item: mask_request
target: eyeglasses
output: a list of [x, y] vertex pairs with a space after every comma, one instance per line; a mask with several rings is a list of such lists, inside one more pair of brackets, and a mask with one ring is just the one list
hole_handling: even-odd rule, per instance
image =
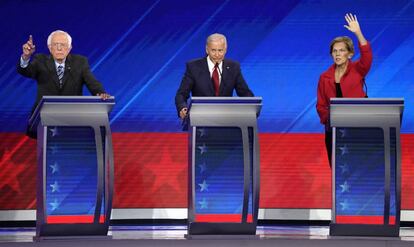
[[66, 49], [70, 46], [69, 45], [68, 43], [51, 43], [51, 46], [55, 48], [59, 48]]

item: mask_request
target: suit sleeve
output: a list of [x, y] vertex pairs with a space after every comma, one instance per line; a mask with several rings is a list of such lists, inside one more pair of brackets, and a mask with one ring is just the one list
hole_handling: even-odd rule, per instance
[[370, 45], [368, 41], [367, 44], [363, 45], [359, 45], [361, 55], [360, 59], [356, 62], [356, 68], [360, 74], [364, 77], [366, 76], [370, 69], [372, 64], [373, 58], [372, 50]]
[[38, 55], [34, 55], [30, 61], [27, 67], [23, 68], [20, 65], [20, 56], [17, 65], [17, 72], [23, 76], [26, 77], [35, 79], [37, 75], [37, 70], [38, 58], [39, 60]]
[[254, 95], [252, 91], [249, 88], [242, 74], [239, 63], [238, 65], [237, 63], [237, 78], [236, 87], [235, 89], [238, 96], [245, 97], [253, 97]]
[[183, 77], [180, 85], [176, 93], [175, 98], [175, 103], [178, 115], [182, 108], [188, 107], [187, 106], [187, 101], [194, 84], [194, 77], [191, 72], [189, 64], [187, 62], [186, 66], [186, 70]]
[[105, 91], [102, 85], [95, 77], [91, 71], [90, 68], [88, 61], [86, 58], [84, 58], [82, 66], [82, 78], [87, 87], [91, 94], [95, 96], [96, 95], [101, 93], [105, 93]]
[[326, 99], [325, 90], [325, 85], [322, 76], [321, 76], [318, 83], [317, 94], [317, 102], [316, 106], [319, 117], [322, 124], [326, 124], [328, 123], [329, 113], [329, 103]]

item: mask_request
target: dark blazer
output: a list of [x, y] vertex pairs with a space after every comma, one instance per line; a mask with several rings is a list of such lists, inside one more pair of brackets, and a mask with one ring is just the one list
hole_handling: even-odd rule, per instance
[[[198, 96], [210, 97], [215, 96], [215, 92], [210, 74], [206, 57], [204, 57], [199, 59], [193, 60], [186, 64], [186, 70], [181, 82], [180, 86], [176, 93], [175, 100], [176, 107], [178, 114], [182, 108], [187, 107], [187, 101], [190, 95], [200, 97]], [[249, 97], [254, 96], [243, 77], [241, 71], [239, 63], [228, 59], [224, 59], [223, 62], [221, 74], [221, 81], [219, 89], [219, 96], [233, 96], [233, 92], [235, 89], [238, 96]]]
[[29, 64], [26, 68], [21, 68], [19, 59], [17, 70], [23, 76], [35, 79], [37, 82], [37, 97], [33, 109], [34, 109], [43, 96], [50, 95], [74, 96], [78, 95], [82, 95], [83, 85], [86, 85], [91, 94], [95, 95], [99, 93], [104, 93], [105, 91], [102, 85], [94, 76], [90, 70], [89, 64], [87, 58], [83, 56], [72, 54], [68, 55], [65, 62], [65, 68], [62, 88], [59, 87], [59, 80], [57, 75], [55, 63], [51, 55], [41, 54], [35, 54], [32, 58]]
[[[91, 94], [95, 95], [99, 93], [104, 93], [105, 91], [102, 85], [94, 76], [90, 70], [89, 64], [87, 58], [79, 55], [71, 54], [68, 55], [65, 62], [65, 68], [62, 88], [59, 87], [59, 81], [54, 60], [51, 55], [41, 54], [34, 55], [26, 68], [22, 68], [20, 65], [20, 58], [17, 67], [18, 73], [26, 77], [32, 78], [37, 81], [37, 94], [35, 103], [32, 109], [32, 113], [43, 96], [50, 95], [59, 96], [57, 95], [66, 96], [71, 96], [82, 95], [83, 85], [86, 85]], [[36, 130], [30, 130], [29, 125], [25, 133], [32, 138], [36, 138]]]

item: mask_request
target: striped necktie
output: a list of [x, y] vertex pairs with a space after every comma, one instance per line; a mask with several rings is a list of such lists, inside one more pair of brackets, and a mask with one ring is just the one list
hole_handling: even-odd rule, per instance
[[61, 65], [60, 64], [57, 68], [57, 73], [59, 81], [59, 85], [61, 89], [63, 85], [63, 83], [64, 67]]

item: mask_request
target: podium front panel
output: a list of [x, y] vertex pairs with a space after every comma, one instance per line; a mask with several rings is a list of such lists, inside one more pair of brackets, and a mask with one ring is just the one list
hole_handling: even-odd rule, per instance
[[[95, 132], [92, 127], [82, 126], [77, 127], [73, 126], [47, 126], [47, 141], [45, 170], [46, 174], [45, 187], [45, 197], [46, 202], [45, 219], [46, 223], [93, 223], [97, 204], [96, 200], [98, 179], [98, 162], [95, 139]], [[105, 217], [104, 212], [104, 204], [99, 211], [99, 222], [103, 222]]]
[[395, 151], [396, 141], [394, 128], [394, 134], [390, 139], [393, 147], [390, 157], [390, 189], [388, 193], [390, 194], [390, 200], [386, 202], [386, 169], [385, 158], [384, 130], [381, 128], [336, 128], [335, 135], [336, 142], [335, 151], [335, 195], [336, 205], [334, 222], [338, 224], [364, 224], [395, 225], [396, 220], [395, 173], [396, 169], [395, 156]]
[[[195, 168], [195, 192], [195, 199], [194, 222], [242, 222], [244, 198], [244, 157], [242, 129], [237, 127], [197, 127], [196, 133]], [[250, 201], [248, 209], [247, 222], [252, 222], [251, 191], [252, 184], [250, 175], [249, 182], [249, 197]]]

